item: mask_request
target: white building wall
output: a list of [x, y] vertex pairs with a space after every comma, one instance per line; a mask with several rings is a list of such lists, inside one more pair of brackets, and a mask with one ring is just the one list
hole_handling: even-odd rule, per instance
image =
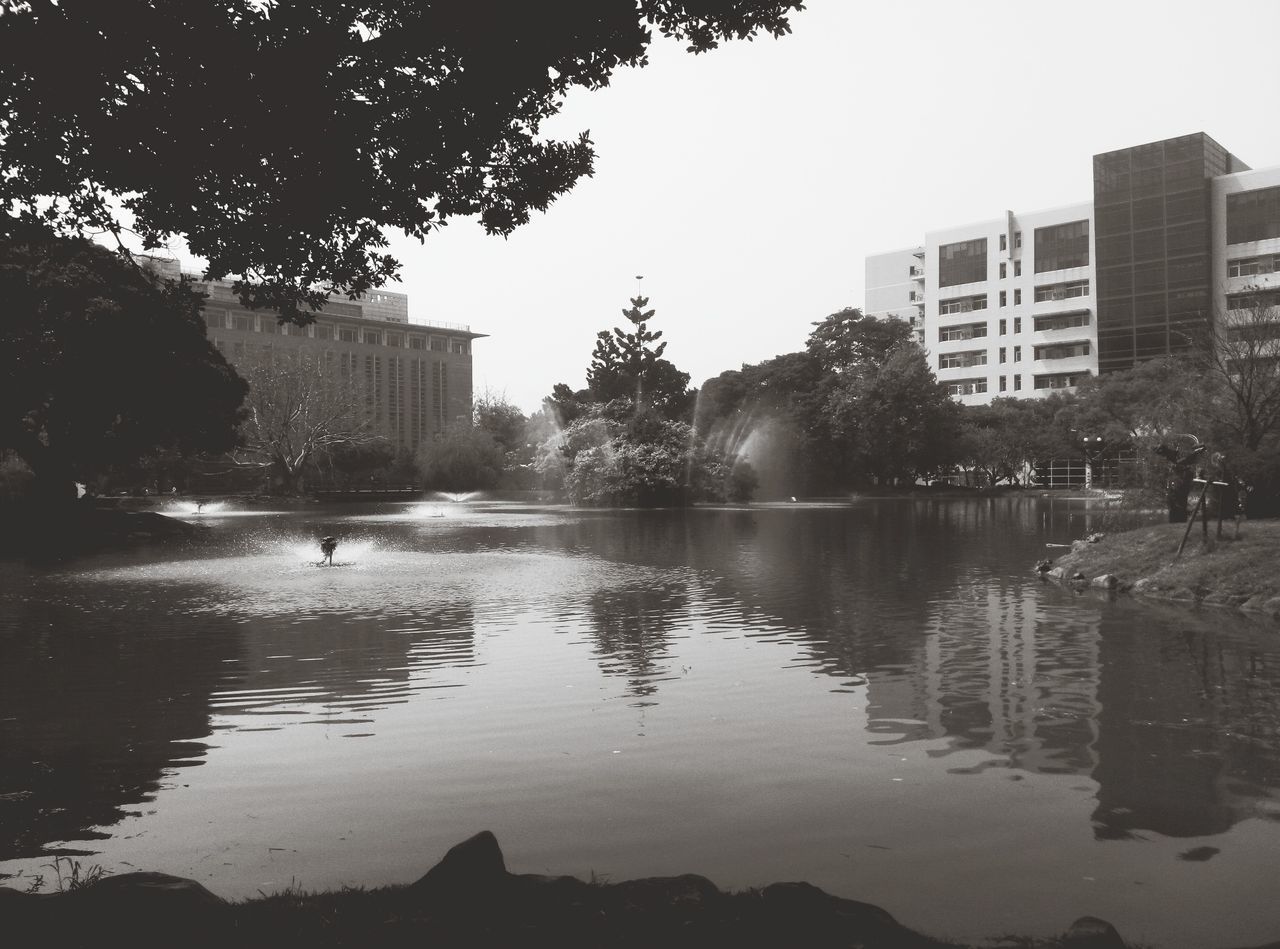
[[924, 250], [922, 246], [868, 256], [865, 262], [865, 293], [864, 314], [878, 317], [903, 319], [910, 323], [916, 331], [917, 340], [923, 343], [923, 321], [925, 290]]
[[1233, 244], [1227, 244], [1227, 196], [1280, 186], [1280, 166], [1216, 177], [1211, 181], [1211, 221], [1213, 248], [1212, 265], [1213, 304], [1215, 315], [1225, 312], [1227, 295], [1257, 289], [1265, 290], [1280, 289], [1280, 267], [1276, 267], [1269, 273], [1261, 273], [1244, 276], [1230, 276], [1228, 266], [1231, 261], [1263, 257], [1280, 258], [1280, 238]]
[[[1094, 269], [1092, 202], [1084, 202], [1063, 207], [1019, 214], [1009, 211], [997, 218], [926, 234], [925, 251], [924, 345], [939, 382], [959, 387], [952, 395], [964, 404], [985, 404], [998, 397], [1041, 397], [1056, 389], [1043, 387], [1051, 377], [1097, 373], [1096, 284]], [[1035, 273], [1034, 230], [1081, 220], [1089, 221], [1090, 249], [1088, 266]], [[939, 248], [955, 242], [987, 239], [986, 279], [945, 287], [939, 287]], [[1084, 295], [1035, 302], [1036, 288], [1086, 282], [1089, 288]], [[1079, 312], [1087, 318], [1087, 325], [1051, 330], [1036, 330], [1036, 319]], [[1088, 354], [1056, 359], [1044, 347], [1087, 343]], [[963, 300], [985, 300], [985, 308], [944, 314], [942, 310]], [[975, 365], [944, 366], [949, 355], [975, 360]], [[943, 339], [957, 331], [974, 333], [969, 339]]]

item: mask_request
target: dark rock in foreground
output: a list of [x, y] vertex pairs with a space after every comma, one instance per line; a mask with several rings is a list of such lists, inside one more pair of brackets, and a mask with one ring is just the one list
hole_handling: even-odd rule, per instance
[[[487, 830], [455, 846], [422, 878], [408, 886], [308, 894], [289, 892], [241, 903], [227, 903], [193, 881], [157, 873], [128, 873], [65, 892], [43, 895], [0, 889], [0, 931], [5, 945], [55, 947], [261, 947], [489, 947], [703, 947], [862, 947], [866, 949], [930, 949], [955, 945], [909, 930], [878, 906], [835, 897], [806, 883], [777, 883], [762, 889], [728, 895], [700, 875], [642, 879], [613, 884], [586, 883], [575, 878], [509, 873], [495, 837]], [[1069, 949], [1125, 949], [1126, 944], [1107, 922], [1083, 916], [1060, 939], [1014, 941], [1022, 949], [1039, 946]]]

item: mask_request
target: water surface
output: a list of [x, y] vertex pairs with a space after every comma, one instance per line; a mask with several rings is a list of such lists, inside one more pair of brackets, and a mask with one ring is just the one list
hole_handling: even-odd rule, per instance
[[[727, 889], [802, 878], [840, 895], [878, 903], [912, 927], [959, 938], [1060, 931], [1083, 913], [1110, 919], [1127, 938], [1170, 947], [1246, 945], [1280, 938], [1274, 863], [1280, 841], [1280, 631], [1223, 613], [1154, 608], [1040, 584], [1029, 566], [1091, 526], [1086, 502], [1030, 497], [987, 500], [862, 501], [849, 505], [771, 505], [678, 512], [589, 512], [478, 502], [188, 514], [207, 528], [185, 548], [145, 547], [44, 568], [0, 562], [0, 870], [23, 887], [60, 853], [119, 872], [138, 867], [193, 877], [226, 898], [283, 888], [410, 882], [454, 843], [486, 827], [496, 833], [512, 870], [614, 878], [700, 872]], [[316, 568], [316, 537], [338, 535], [337, 568]]]

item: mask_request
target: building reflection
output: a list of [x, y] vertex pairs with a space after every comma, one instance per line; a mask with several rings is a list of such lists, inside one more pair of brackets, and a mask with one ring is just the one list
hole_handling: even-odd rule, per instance
[[[955, 751], [987, 752], [985, 760], [967, 756], [947, 769], [957, 775], [997, 767], [1049, 775], [1078, 775], [1096, 783], [1095, 835], [1104, 840], [1149, 831], [1174, 837], [1219, 834], [1245, 818], [1280, 814], [1280, 645], [1224, 615], [1200, 616], [1084, 596], [1072, 603], [1062, 591], [1049, 592], [1028, 569], [1045, 553], [1045, 536], [1068, 538], [1088, 526], [1082, 504], [1048, 504], [1029, 499], [1012, 503], [911, 502], [840, 511], [709, 511], [707, 529], [690, 529], [688, 518], [652, 518], [634, 535], [589, 520], [573, 541], [627, 563], [686, 567], [698, 585], [600, 591], [592, 605], [598, 650], [613, 661], [606, 668], [629, 673], [631, 694], [651, 696], [674, 659], [671, 639], [692, 622], [794, 641], [807, 664], [844, 684], [865, 684], [867, 728], [884, 744], [947, 740], [930, 751], [944, 768]], [[1010, 576], [1010, 562], [1029, 568]]]
[[1163, 616], [1163, 635], [1135, 627], [1130, 615], [1106, 614], [1101, 627], [1099, 695], [1103, 709], [1097, 742], [1098, 764], [1093, 775], [1099, 786], [1094, 828], [1100, 838], [1124, 837], [1143, 830], [1179, 837], [1220, 834], [1242, 819], [1255, 816], [1280, 817], [1280, 644], [1274, 644], [1274, 630], [1258, 631], [1228, 615], [1191, 618], [1170, 613]]

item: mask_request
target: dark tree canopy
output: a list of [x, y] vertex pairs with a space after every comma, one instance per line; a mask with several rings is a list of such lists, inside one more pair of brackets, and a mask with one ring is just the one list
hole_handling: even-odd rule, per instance
[[806, 343], [806, 350], [827, 372], [872, 371], [887, 360], [892, 352], [913, 338], [910, 325], [902, 320], [864, 316], [858, 308], [845, 308], [816, 323]]
[[246, 386], [207, 339], [199, 311], [201, 297], [185, 282], [165, 283], [87, 240], [43, 237], [0, 242], [0, 295], [6, 312], [0, 324], [0, 446], [17, 451], [50, 494], [70, 491], [72, 479], [86, 481], [111, 466], [126, 465], [159, 449], [220, 452], [232, 447]]
[[644, 65], [655, 30], [700, 53], [730, 39], [789, 32], [788, 15], [802, 6], [795, 0], [319, 0], [300, 4], [250, 0], [29, 0], [0, 0], [0, 205], [71, 235], [131, 226], [150, 248], [181, 235], [192, 253], [209, 260], [209, 278], [242, 275], [246, 300], [279, 307], [297, 320], [299, 303], [318, 305], [325, 291], [361, 292], [395, 277], [399, 263], [386, 255], [382, 228], [396, 228], [421, 239], [453, 217], [476, 215], [489, 233], [506, 235], [592, 172], [593, 150], [586, 132], [570, 141], [546, 141], [539, 132], [574, 87], [604, 87], [618, 67]]

